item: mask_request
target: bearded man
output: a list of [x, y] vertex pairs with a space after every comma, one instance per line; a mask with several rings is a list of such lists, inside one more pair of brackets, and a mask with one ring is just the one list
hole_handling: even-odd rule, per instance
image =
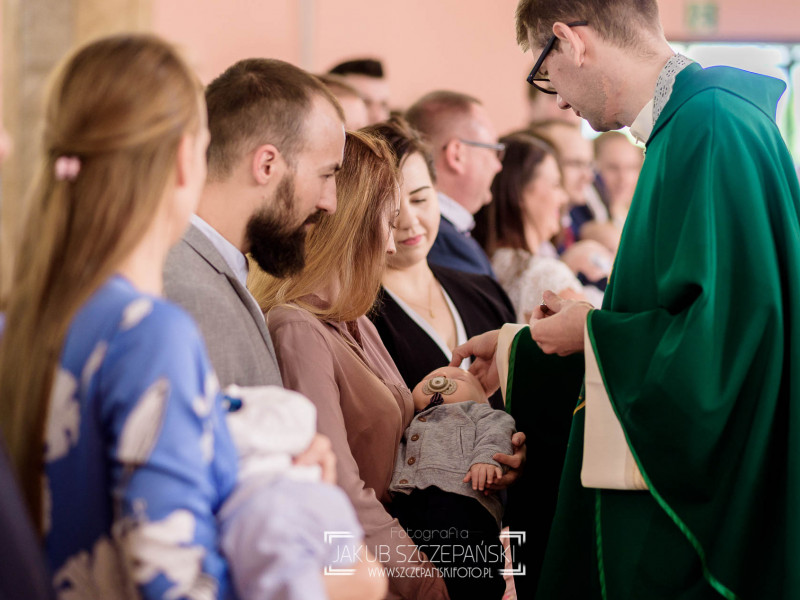
[[320, 213], [336, 210], [335, 174], [341, 167], [345, 139], [343, 111], [333, 96], [315, 77], [288, 63], [266, 59], [247, 59], [234, 64], [208, 86], [206, 93], [211, 140], [208, 150], [208, 178], [195, 214], [183, 239], [173, 248], [166, 263], [164, 285], [166, 296], [190, 312], [200, 327], [221, 386], [282, 385], [273, 347], [260, 309], [246, 287], [248, 267], [246, 252], [267, 272], [281, 278], [303, 269], [305, 235]]

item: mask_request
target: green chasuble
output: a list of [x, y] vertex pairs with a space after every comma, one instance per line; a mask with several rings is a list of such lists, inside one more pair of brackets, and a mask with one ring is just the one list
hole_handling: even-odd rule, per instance
[[508, 387], [505, 396], [507, 411], [514, 417], [518, 430], [525, 432], [528, 462], [515, 484], [508, 489], [507, 502], [503, 522], [513, 532], [526, 532], [525, 543], [515, 543], [511, 554], [514, 562], [516, 591], [519, 598], [530, 598], [535, 591], [558, 496], [558, 491], [575, 404], [582, 385], [585, 359], [581, 353], [563, 358], [556, 355], [545, 355], [532, 340], [529, 328], [525, 327], [515, 336], [510, 353], [525, 355], [526, 360], [515, 364], [507, 379]]
[[[785, 88], [781, 81], [725, 67], [702, 69], [694, 63], [679, 73], [670, 98], [655, 124], [602, 310], [589, 313], [588, 333], [605, 389], [649, 491], [594, 490], [580, 485], [585, 412], [578, 409], [573, 420], [558, 502], [537, 596], [541, 599], [679, 600], [723, 598], [800, 599], [800, 192], [791, 159], [774, 121], [777, 101]], [[511, 359], [517, 370], [527, 356], [518, 349]]]

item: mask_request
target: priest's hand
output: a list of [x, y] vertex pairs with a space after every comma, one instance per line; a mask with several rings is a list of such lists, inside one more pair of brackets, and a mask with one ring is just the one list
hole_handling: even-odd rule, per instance
[[477, 377], [488, 397], [497, 391], [500, 387], [499, 376], [495, 359], [499, 334], [499, 330], [493, 330], [469, 339], [466, 343], [454, 349], [450, 366], [459, 366], [464, 359], [471, 356], [476, 357], [469, 369], [470, 373]]
[[533, 339], [545, 354], [557, 354], [563, 357], [584, 350], [584, 329], [588, 312], [594, 308], [589, 302], [564, 299], [550, 291], [545, 291], [543, 295], [543, 303], [534, 310], [530, 321], [531, 333]]

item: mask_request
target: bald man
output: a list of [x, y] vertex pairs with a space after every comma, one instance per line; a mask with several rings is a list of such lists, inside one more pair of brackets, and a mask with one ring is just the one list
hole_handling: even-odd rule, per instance
[[409, 108], [406, 117], [411, 125], [417, 129], [431, 146], [437, 175], [441, 221], [438, 236], [428, 256], [431, 263], [468, 272], [494, 276], [488, 257], [470, 233], [475, 224], [474, 214], [493, 199], [490, 188], [494, 177], [502, 168], [503, 145], [498, 143], [496, 130], [485, 108], [477, 98], [453, 91], [435, 91], [424, 96]]

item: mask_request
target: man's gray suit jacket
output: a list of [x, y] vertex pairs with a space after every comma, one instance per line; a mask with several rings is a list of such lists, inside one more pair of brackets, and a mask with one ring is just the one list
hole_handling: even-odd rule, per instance
[[269, 385], [282, 385], [274, 350], [261, 310], [212, 243], [199, 229], [191, 225], [184, 236], [169, 253], [164, 270], [164, 289], [166, 297], [188, 311], [198, 324], [205, 340], [211, 362], [222, 387], [232, 384], [244, 386]]

